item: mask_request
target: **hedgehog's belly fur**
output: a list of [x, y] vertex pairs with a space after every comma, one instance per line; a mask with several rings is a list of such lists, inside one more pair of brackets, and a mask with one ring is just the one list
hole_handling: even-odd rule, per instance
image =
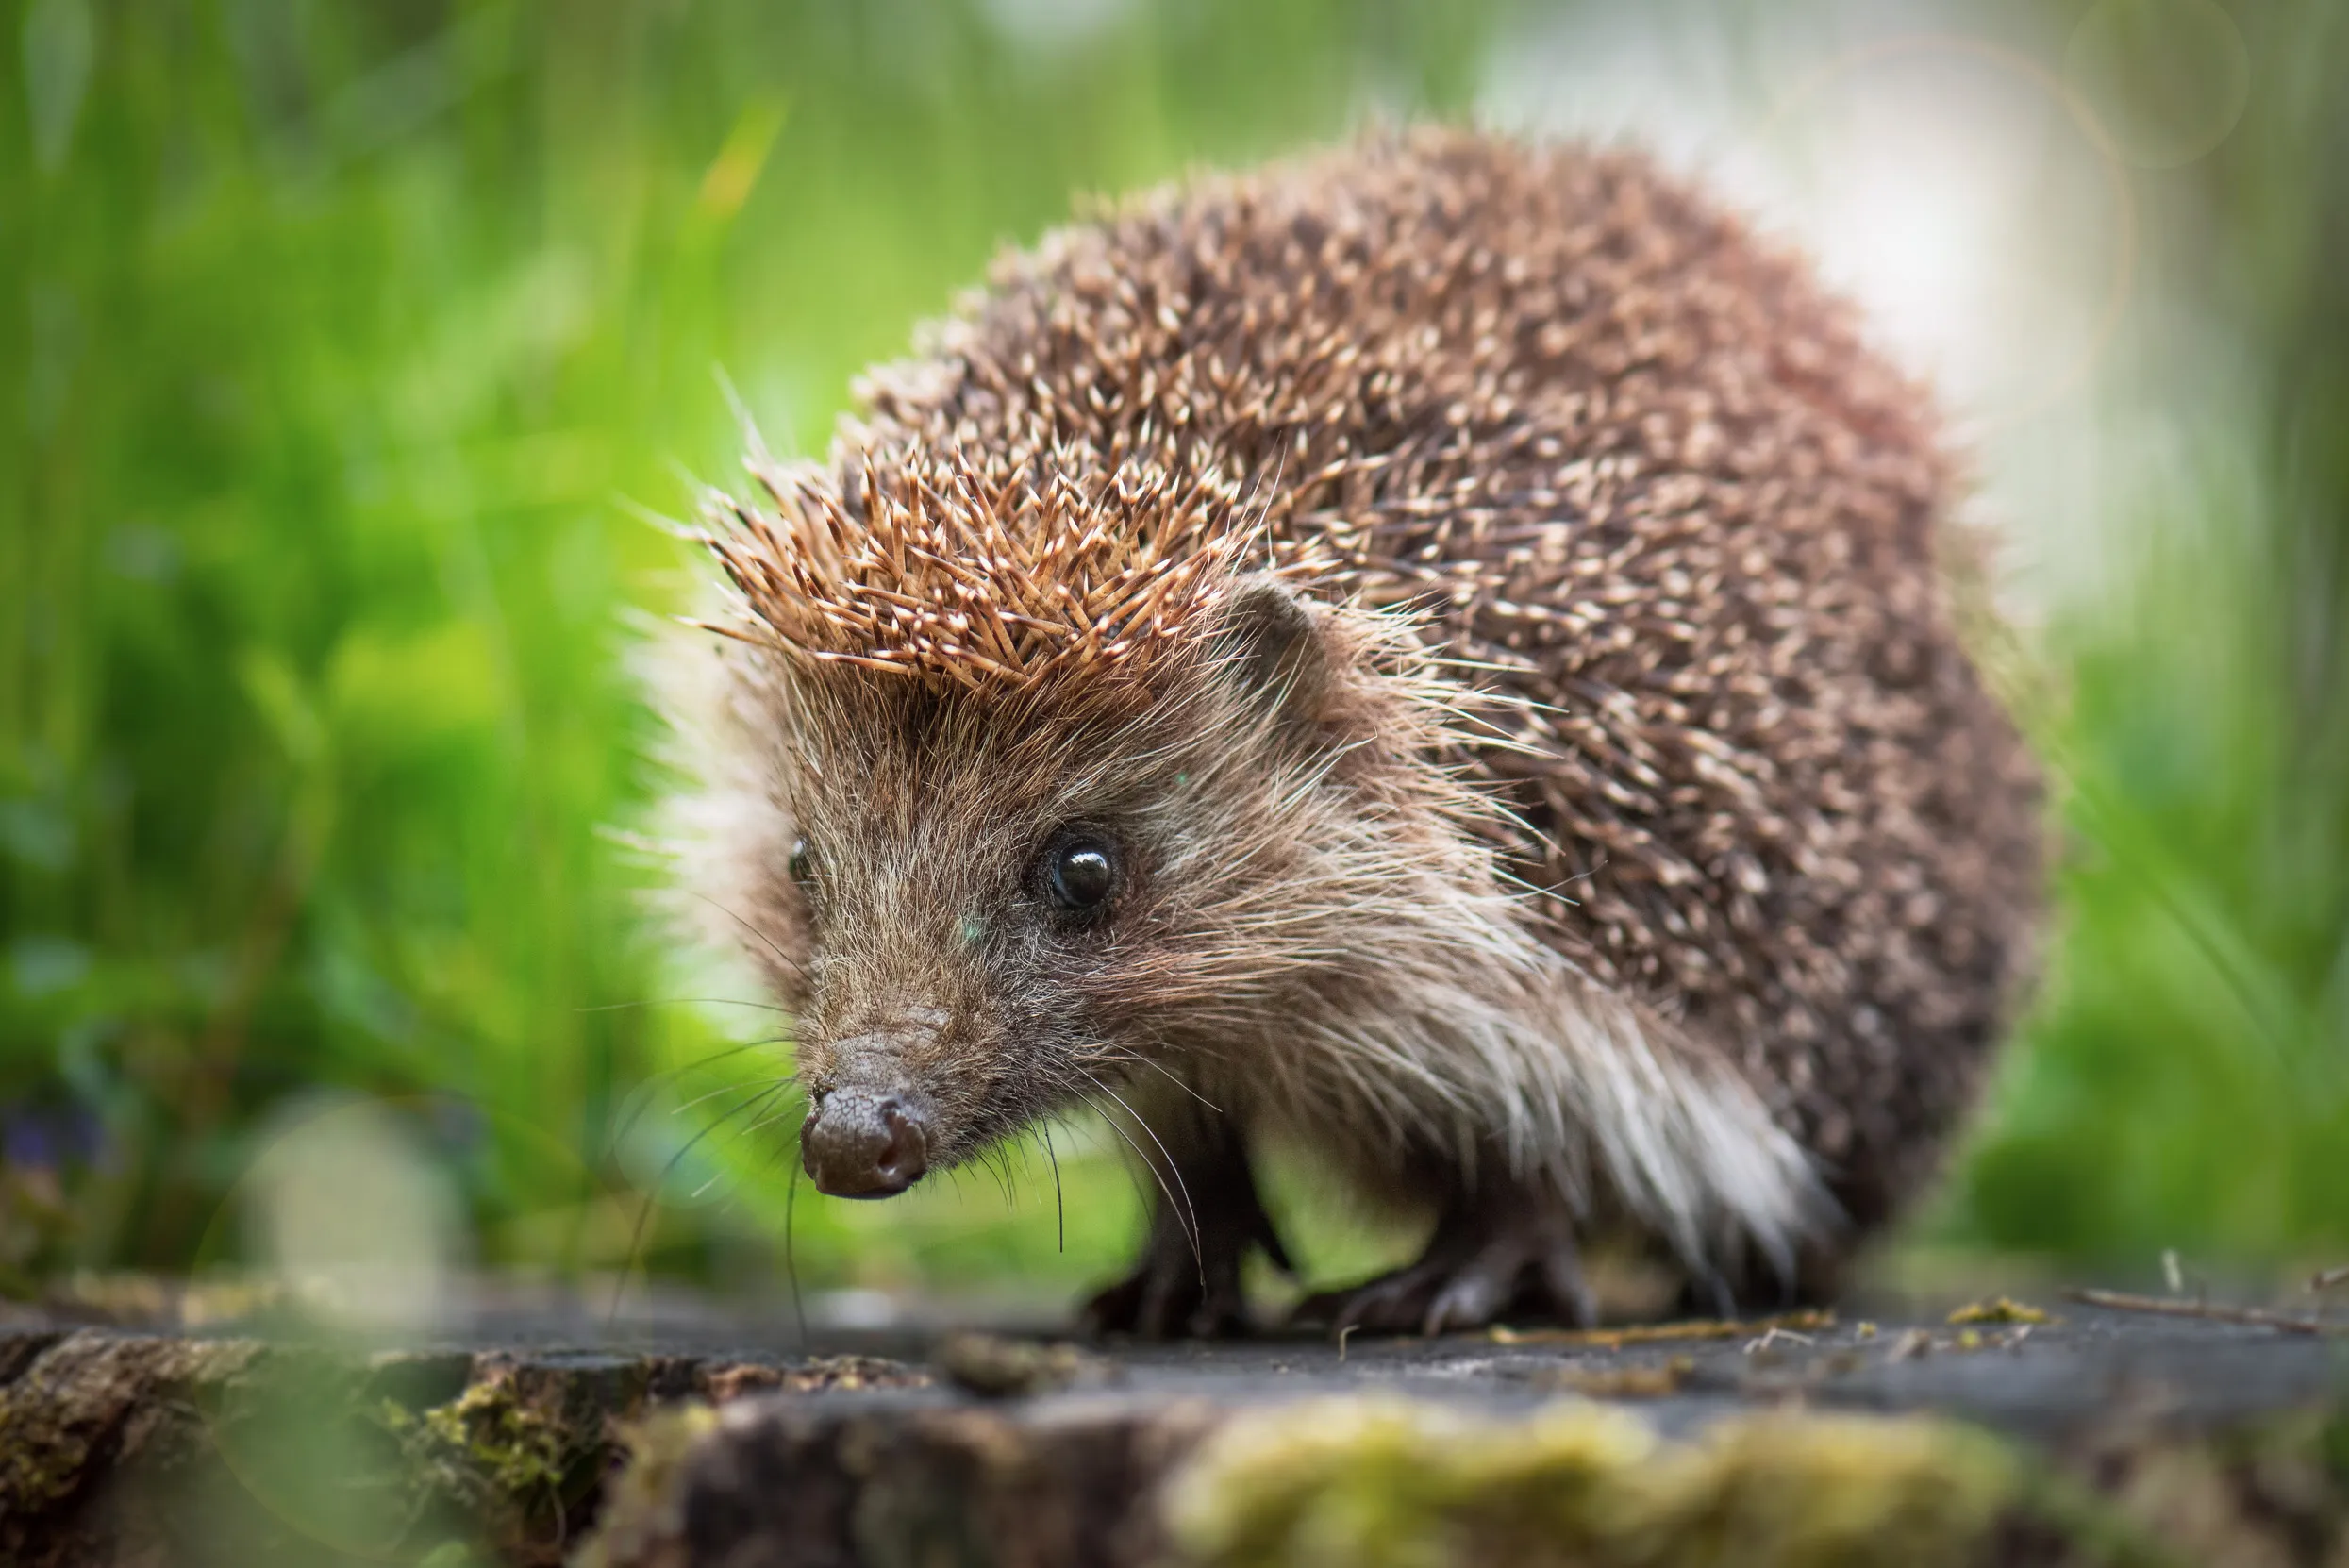
[[[1497, 864], [1541, 893], [1477, 905], [1497, 926], [1484, 951], [1524, 950], [1512, 999], [1465, 1012], [1458, 996], [1390, 1026], [1458, 1037], [1430, 1047], [1487, 1061], [1548, 1056], [1492, 1090], [1557, 1098], [1567, 1120], [1598, 1118], [1573, 1153], [1648, 1223], [1684, 1205], [1683, 1252], [1724, 1224], [1769, 1245], [1821, 1241], [1803, 1171], [1815, 1172], [1848, 1219], [1874, 1225], [1926, 1175], [1969, 1098], [2025, 963], [2038, 884], [2035, 777], [2025, 751], [1965, 656], [1938, 572], [1954, 485], [1922, 398], [1869, 353], [1804, 271], [1636, 159], [1428, 132], [1233, 182], [1206, 182], [1137, 204], [1011, 260], [919, 362], [874, 377], [869, 425], [846, 433], [824, 485], [839, 528], [878, 528], [891, 467], [1011, 452], [1099, 487], [1130, 471], [1224, 475], [1224, 502], [1315, 600], [1360, 609], [1406, 606], [1453, 659], [1448, 679], [1516, 700], [1486, 710], [1507, 740], [1448, 732], [1449, 759], [1511, 810], [1477, 826]], [[808, 652], [788, 582], [762, 596], [743, 584], [764, 634]], [[1512, 1105], [1484, 1129], [1497, 1144], [1542, 1137], [1561, 1112]], [[1158, 523], [1176, 557], [1224, 548], [1228, 535]], [[1714, 1159], [1691, 1197], [1657, 1173]], [[1163, 613], [1208, 613], [1217, 573], [1201, 570], [1199, 595]], [[1328, 1096], [1274, 1112], [1328, 1115]]]

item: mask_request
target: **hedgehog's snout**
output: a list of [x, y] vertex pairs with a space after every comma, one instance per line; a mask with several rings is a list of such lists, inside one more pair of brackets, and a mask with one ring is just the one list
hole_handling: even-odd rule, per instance
[[835, 1196], [875, 1199], [895, 1195], [912, 1186], [927, 1170], [931, 1129], [929, 1117], [913, 1095], [904, 1093], [878, 1093], [863, 1088], [842, 1087], [819, 1095], [802, 1130], [802, 1164], [822, 1193]]

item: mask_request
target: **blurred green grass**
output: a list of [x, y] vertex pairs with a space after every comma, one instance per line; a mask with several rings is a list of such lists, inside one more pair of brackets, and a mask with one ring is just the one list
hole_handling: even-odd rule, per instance
[[[0, 15], [0, 1287], [72, 1265], [181, 1267], [201, 1256], [273, 1110], [325, 1087], [398, 1099], [461, 1189], [486, 1261], [609, 1269], [636, 1247], [658, 1268], [730, 1281], [768, 1277], [786, 1208], [809, 1283], [1008, 1279], [1062, 1285], [1108, 1267], [1140, 1209], [1105, 1150], [1027, 1147], [1009, 1161], [1016, 1209], [987, 1172], [881, 1209], [791, 1198], [750, 1054], [720, 1058], [761, 1015], [684, 1003], [625, 842], [658, 784], [655, 729], [625, 668], [638, 618], [684, 608], [695, 567], [629, 509], [678, 509], [690, 476], [730, 477], [739, 436], [720, 369], [777, 447], [820, 449], [853, 375], [1084, 191], [1111, 191], [1340, 135], [1364, 112], [1463, 113], [1508, 8], [1299, 0], [1126, 4], [330, 4], [321, 0], [10, 0]], [[2068, 783], [2051, 982], [1933, 1231], [1960, 1243], [2139, 1260], [2161, 1247], [2258, 1259], [2349, 1243], [2349, 112], [2322, 89], [2349, 68], [2340, 19], [2280, 0], [2240, 8], [2256, 84], [2244, 123], [2218, 152], [2150, 192], [2164, 284], [2207, 311], [2245, 367], [2244, 417], [2138, 516], [2104, 520], [2124, 559], [2110, 593], [2057, 610], [2037, 653], [2054, 692], [2038, 723]], [[650, 1186], [668, 1201], [640, 1239], [631, 1194]], [[2191, 376], [2191, 358], [2148, 353], [2145, 375]], [[1315, 1254], [1324, 1267], [1372, 1243], [1339, 1234]]]

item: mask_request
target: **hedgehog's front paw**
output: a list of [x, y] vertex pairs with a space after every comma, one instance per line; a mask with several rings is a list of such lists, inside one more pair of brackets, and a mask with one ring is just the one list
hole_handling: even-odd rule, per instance
[[1253, 1331], [1241, 1282], [1242, 1265], [1250, 1250], [1260, 1245], [1281, 1270], [1291, 1268], [1271, 1222], [1257, 1200], [1251, 1184], [1224, 1202], [1204, 1201], [1192, 1220], [1175, 1225], [1162, 1208], [1141, 1262], [1127, 1277], [1094, 1295], [1084, 1308], [1083, 1324], [1092, 1333], [1127, 1333], [1149, 1339], [1242, 1337]]
[[1148, 1339], [1242, 1337], [1251, 1331], [1236, 1259], [1208, 1263], [1194, 1258], [1187, 1248], [1174, 1256], [1154, 1245], [1130, 1276], [1092, 1296], [1083, 1309], [1084, 1326], [1091, 1333], [1126, 1333]]
[[1507, 1313], [1547, 1318], [1587, 1327], [1596, 1320], [1596, 1304], [1583, 1277], [1571, 1221], [1558, 1205], [1539, 1200], [1487, 1201], [1447, 1211], [1418, 1261], [1356, 1287], [1315, 1294], [1297, 1306], [1291, 1323], [1326, 1325], [1334, 1334], [1358, 1329], [1375, 1332], [1436, 1334], [1482, 1327]]

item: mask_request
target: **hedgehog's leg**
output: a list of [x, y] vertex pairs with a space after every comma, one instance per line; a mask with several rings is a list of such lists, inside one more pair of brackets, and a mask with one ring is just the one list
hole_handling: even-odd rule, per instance
[[1292, 1313], [1291, 1322], [1326, 1324], [1332, 1331], [1417, 1332], [1428, 1335], [1481, 1327], [1512, 1311], [1588, 1326], [1595, 1321], [1596, 1304], [1583, 1277], [1572, 1210], [1560, 1195], [1534, 1187], [1511, 1184], [1455, 1198], [1441, 1214], [1433, 1236], [1417, 1261], [1360, 1285], [1308, 1296]]
[[1259, 1246], [1284, 1273], [1293, 1268], [1259, 1199], [1241, 1131], [1222, 1116], [1195, 1108], [1162, 1118], [1153, 1115], [1147, 1133], [1135, 1138], [1136, 1152], [1149, 1167], [1158, 1188], [1149, 1236], [1138, 1265], [1127, 1277], [1092, 1297], [1083, 1311], [1086, 1325], [1095, 1332], [1125, 1332], [1150, 1338], [1238, 1336], [1251, 1329], [1241, 1285], [1241, 1268], [1250, 1251]]

